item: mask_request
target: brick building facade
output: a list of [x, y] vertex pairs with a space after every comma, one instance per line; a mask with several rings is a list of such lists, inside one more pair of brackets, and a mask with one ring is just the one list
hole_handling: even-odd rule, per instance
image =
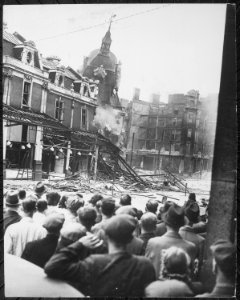
[[211, 169], [215, 132], [217, 108], [217, 98], [213, 96], [212, 103], [212, 108], [208, 106], [208, 99], [200, 99], [198, 91], [191, 90], [186, 94], [177, 94], [169, 95], [168, 103], [161, 103], [160, 98], [155, 95], [150, 103], [139, 99], [140, 90], [137, 90], [133, 99], [129, 104], [127, 110], [127, 117], [125, 121], [126, 135], [127, 160], [134, 166], [145, 169], [152, 170], [168, 169], [173, 172], [178, 173], [190, 173]]
[[25, 40], [19, 33], [10, 34], [4, 29], [3, 34], [3, 163], [4, 169], [8, 167], [23, 168], [27, 167], [33, 169], [33, 178], [37, 180], [42, 178], [42, 170], [47, 172], [52, 171], [63, 173], [71, 166], [75, 168], [86, 168], [89, 158], [89, 153], [92, 148], [88, 144], [81, 142], [77, 139], [73, 140], [70, 136], [71, 131], [77, 133], [87, 133], [96, 131], [92, 123], [97, 105], [98, 81], [86, 78], [69, 67], [63, 67], [59, 58], [54, 56], [42, 58], [34, 42]]

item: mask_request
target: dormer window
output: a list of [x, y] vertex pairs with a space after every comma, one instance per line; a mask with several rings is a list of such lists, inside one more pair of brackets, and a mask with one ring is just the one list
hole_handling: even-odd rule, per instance
[[32, 53], [30, 52], [28, 52], [26, 58], [27, 63], [30, 64], [32, 60]]
[[63, 77], [64, 76], [60, 75], [58, 81], [58, 85], [61, 86], [63, 82]]

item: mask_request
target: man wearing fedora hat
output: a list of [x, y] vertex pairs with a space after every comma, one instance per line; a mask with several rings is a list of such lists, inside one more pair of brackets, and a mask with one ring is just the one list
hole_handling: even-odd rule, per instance
[[180, 228], [184, 225], [184, 218], [185, 216], [183, 208], [174, 203], [173, 203], [168, 210], [163, 219], [167, 229], [166, 233], [160, 237], [155, 237], [149, 240], [146, 249], [145, 255], [150, 259], [154, 266], [157, 278], [159, 277], [159, 273], [161, 268], [161, 263], [162, 257], [164, 250], [170, 248], [171, 246], [175, 246], [180, 248], [186, 251], [190, 257], [193, 263], [196, 256], [196, 247], [193, 243], [186, 241], [182, 239], [178, 232]]
[[21, 256], [25, 247], [28, 242], [35, 240], [40, 239], [46, 236], [47, 232], [43, 227], [36, 223], [33, 219], [33, 215], [36, 210], [36, 200], [33, 196], [29, 196], [24, 200], [22, 202], [23, 214], [24, 212], [23, 218], [18, 222], [11, 225], [6, 229], [4, 237], [4, 251], [7, 253], [18, 256]]
[[203, 258], [203, 254], [204, 248], [205, 238], [194, 232], [193, 225], [199, 222], [200, 210], [198, 205], [196, 202], [192, 202], [185, 208], [186, 222], [185, 226], [181, 227], [179, 231], [179, 233], [183, 239], [193, 243], [196, 245], [197, 253], [197, 257], [199, 261], [198, 272], [200, 271], [200, 268], [202, 264]]
[[167, 212], [170, 207], [174, 202], [167, 200], [164, 203], [164, 205], [160, 207], [159, 212], [158, 218], [160, 219], [158, 223], [157, 224], [155, 232], [156, 237], [157, 236], [161, 236], [167, 232], [167, 229], [165, 224], [163, 220], [164, 216]]
[[38, 182], [35, 187], [35, 192], [34, 190], [36, 197], [37, 195], [38, 200], [39, 199], [44, 195], [42, 194], [46, 193], [46, 187], [42, 182]]
[[136, 224], [134, 217], [124, 214], [114, 216], [107, 221], [104, 226], [106, 234], [108, 238], [108, 254], [92, 255], [85, 259], [76, 261], [85, 247], [92, 248], [97, 247], [99, 242], [98, 238], [92, 235], [87, 235], [79, 239], [78, 241], [54, 254], [45, 266], [45, 271], [48, 276], [65, 280], [69, 282], [78, 280], [79, 284], [79, 288], [86, 296], [133, 297], [140, 297], [144, 296], [144, 288], [150, 283], [155, 280], [155, 274], [154, 269], [150, 261], [146, 258], [132, 255], [126, 251], [126, 245], [132, 240], [134, 231]]
[[18, 196], [18, 193], [14, 191], [9, 191], [6, 196], [5, 204], [6, 208], [6, 209], [3, 216], [4, 224], [4, 232], [5, 232], [8, 226], [15, 223], [19, 222], [22, 218], [18, 213], [19, 208], [20, 204]]

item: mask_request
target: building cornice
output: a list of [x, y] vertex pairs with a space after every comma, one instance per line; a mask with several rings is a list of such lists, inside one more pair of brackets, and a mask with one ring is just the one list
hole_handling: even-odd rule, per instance
[[42, 79], [48, 79], [48, 73], [41, 70], [32, 66], [30, 66], [24, 63], [19, 60], [9, 56], [4, 55], [3, 58], [3, 67], [7, 67], [16, 71], [18, 71], [21, 73], [26, 73], [29, 75]]
[[68, 98], [77, 102], [87, 104], [95, 107], [95, 106], [99, 105], [97, 103], [97, 101], [79, 94], [73, 91], [70, 91], [64, 88], [57, 86], [54, 84], [49, 82], [48, 86], [49, 92], [56, 94], [60, 96]]

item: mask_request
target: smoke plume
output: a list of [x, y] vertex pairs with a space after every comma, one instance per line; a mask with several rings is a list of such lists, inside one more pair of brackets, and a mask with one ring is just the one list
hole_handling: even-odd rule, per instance
[[93, 125], [99, 129], [103, 135], [106, 131], [112, 134], [116, 135], [120, 135], [122, 130], [122, 125], [120, 121], [121, 116], [120, 115], [120, 114], [111, 107], [110, 106], [106, 106], [102, 107], [97, 107], [96, 112], [96, 114], [93, 121]]

